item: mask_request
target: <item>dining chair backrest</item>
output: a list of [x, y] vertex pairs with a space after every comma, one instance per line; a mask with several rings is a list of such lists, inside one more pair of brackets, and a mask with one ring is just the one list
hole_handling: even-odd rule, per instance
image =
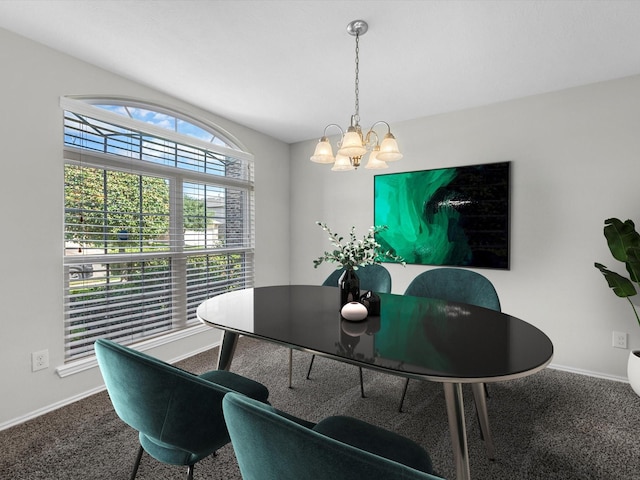
[[[316, 480], [369, 480], [373, 479], [442, 480], [437, 477], [350, 445], [314, 430], [315, 424], [301, 420], [248, 398], [231, 393], [224, 397], [223, 407], [235, 454], [244, 480], [297, 480], [310, 477]], [[393, 450], [394, 444], [390, 442], [385, 444], [385, 448]]]
[[[372, 291], [378, 293], [391, 293], [391, 276], [389, 272], [384, 266], [377, 264], [373, 264], [362, 267], [359, 267], [355, 272], [359, 279], [361, 291]], [[338, 282], [345, 269], [341, 268], [336, 270], [328, 276], [322, 285], [325, 286], [338, 286]]]
[[487, 308], [497, 311], [502, 311], [498, 295], [491, 281], [484, 276], [474, 271], [458, 268], [436, 268], [424, 272], [415, 277], [405, 291], [405, 295], [433, 298], [469, 304]]
[[188, 464], [215, 451], [230, 442], [222, 411], [222, 398], [231, 390], [215, 384], [140, 352], [105, 339], [98, 339], [95, 344], [97, 360], [115, 411], [122, 420], [141, 434], [141, 440], [147, 451], [161, 461], [168, 463], [181, 463], [173, 457], [185, 457]]

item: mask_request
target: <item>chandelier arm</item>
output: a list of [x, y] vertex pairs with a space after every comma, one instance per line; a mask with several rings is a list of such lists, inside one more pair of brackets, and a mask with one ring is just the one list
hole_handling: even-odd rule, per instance
[[344, 136], [344, 131], [340, 125], [334, 123], [327, 125], [324, 129], [324, 131], [323, 136], [326, 137], [327, 135], [327, 130], [331, 127], [337, 127], [340, 131], [342, 136]]
[[364, 144], [366, 145], [370, 145], [371, 143], [371, 138], [370, 138], [372, 134], [375, 135], [375, 143], [376, 144], [371, 147], [379, 145], [379, 137], [377, 133], [374, 129], [373, 131], [373, 126], [372, 126], [367, 133], [364, 139]]
[[380, 124], [384, 124], [387, 128], [387, 133], [391, 133], [390, 130], [390, 125], [385, 121], [378, 121], [374, 123], [369, 130], [372, 131], [376, 126]]

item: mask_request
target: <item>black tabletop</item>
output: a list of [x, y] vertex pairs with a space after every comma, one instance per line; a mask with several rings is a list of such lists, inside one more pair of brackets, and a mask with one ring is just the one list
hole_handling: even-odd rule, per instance
[[335, 287], [293, 285], [255, 288], [231, 292], [205, 301], [198, 309], [198, 317], [206, 323], [230, 331], [268, 340], [369, 367], [432, 380], [462, 382], [488, 382], [520, 377], [544, 368], [552, 359], [553, 344], [542, 331], [524, 321], [510, 315], [471, 305], [426, 298], [381, 293], [381, 315], [357, 322], [341, 319], [339, 290]]

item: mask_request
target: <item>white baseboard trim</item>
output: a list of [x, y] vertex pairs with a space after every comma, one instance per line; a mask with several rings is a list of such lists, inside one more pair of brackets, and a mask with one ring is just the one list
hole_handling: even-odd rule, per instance
[[[4, 430], [23, 423], [60, 408], [71, 404], [105, 390], [105, 384], [101, 385], [81, 393], [44, 407], [36, 410], [24, 415], [0, 424], [0, 431]], [[211, 344], [176, 357], [167, 362], [173, 364], [193, 356], [211, 349], [220, 345], [220, 341]], [[85, 369], [91, 367], [87, 365], [91, 362], [84, 362]], [[144, 351], [153, 347], [149, 345], [145, 345]], [[93, 357], [94, 366], [98, 366], [94, 356]], [[205, 328], [210, 330], [210, 327]]]
[[604, 373], [587, 370], [566, 366], [551, 363], [548, 368], [587, 376], [597, 378], [625, 383], [629, 383], [628, 378]]
[[0, 425], [0, 431], [23, 423], [55, 410], [83, 399], [92, 395], [100, 392], [105, 389], [104, 384], [93, 389], [60, 401], [11, 420]]
[[204, 352], [216, 347], [220, 346], [221, 341], [217, 341], [190, 352], [171, 359], [168, 363], [174, 364], [181, 361], [193, 356]]

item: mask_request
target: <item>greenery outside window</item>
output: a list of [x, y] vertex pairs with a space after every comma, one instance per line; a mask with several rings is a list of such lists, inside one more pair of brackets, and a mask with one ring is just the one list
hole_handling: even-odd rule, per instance
[[178, 113], [157, 107], [120, 101], [76, 100], [64, 97], [60, 100], [64, 110], [65, 208], [64, 224], [65, 240], [64, 262], [65, 286], [65, 357], [67, 361], [93, 354], [93, 341], [102, 337], [128, 344], [196, 325], [195, 308], [207, 298], [230, 290], [253, 287], [253, 158], [227, 139], [229, 135]]

